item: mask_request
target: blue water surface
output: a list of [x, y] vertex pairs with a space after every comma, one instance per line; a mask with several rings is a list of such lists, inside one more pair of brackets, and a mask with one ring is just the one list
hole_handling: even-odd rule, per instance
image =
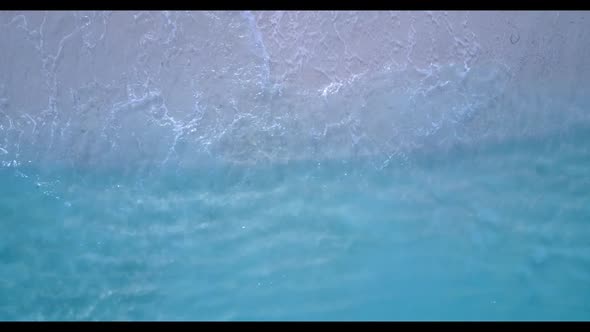
[[269, 163], [256, 165], [214, 164], [191, 168], [156, 168], [135, 173], [71, 168], [52, 168], [34, 163], [0, 169], [0, 320], [589, 320], [590, 265], [590, 153], [587, 127], [545, 136], [413, 156], [380, 168], [368, 158], [340, 160], [308, 160], [278, 164]]

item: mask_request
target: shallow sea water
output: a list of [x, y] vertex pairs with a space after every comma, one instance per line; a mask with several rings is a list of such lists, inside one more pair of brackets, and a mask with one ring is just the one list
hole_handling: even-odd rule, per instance
[[228, 164], [189, 169], [160, 169], [147, 174], [122, 174], [76, 169], [50, 169], [32, 165], [0, 168], [0, 320], [570, 320], [589, 320], [588, 299], [590, 292], [590, 153], [587, 128], [537, 138], [413, 157], [378, 169], [368, 160], [303, 161], [295, 163], [248, 167]]

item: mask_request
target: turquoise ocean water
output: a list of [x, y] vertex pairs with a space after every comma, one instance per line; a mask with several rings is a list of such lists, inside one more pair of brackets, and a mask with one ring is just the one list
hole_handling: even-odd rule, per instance
[[162, 168], [133, 173], [76, 168], [50, 169], [35, 163], [0, 169], [0, 320], [569, 320], [589, 320], [588, 297], [590, 290], [590, 153], [588, 128], [584, 127], [538, 137], [453, 149], [446, 152], [410, 155], [406, 160], [377, 168], [368, 158], [303, 161], [249, 166], [219, 163], [200, 168]]

